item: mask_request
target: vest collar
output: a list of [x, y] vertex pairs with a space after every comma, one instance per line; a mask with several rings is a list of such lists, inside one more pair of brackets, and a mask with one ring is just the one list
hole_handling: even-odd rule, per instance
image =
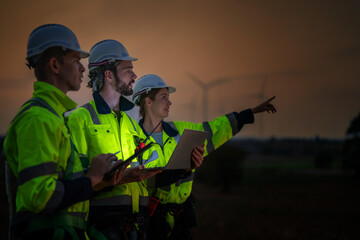
[[[163, 121], [162, 120], [162, 124], [164, 132], [170, 137], [174, 137], [180, 133], [175, 129], [170, 126], [167, 122]], [[143, 121], [145, 120], [141, 119], [140, 118], [139, 124], [143, 131], [146, 135], [148, 138], [148, 133], [146, 131], [143, 127]]]
[[[98, 92], [94, 92], [93, 95], [93, 97], [98, 113], [103, 114], [108, 114], [112, 112], [111, 108], [109, 106], [106, 102]], [[134, 106], [134, 104], [123, 96], [120, 96], [120, 100], [119, 98], [120, 104], [120, 110], [122, 111], [126, 111], [131, 110]]]
[[72, 100], [64, 93], [53, 85], [46, 82], [40, 81], [35, 81], [33, 86], [34, 88], [33, 97], [36, 98], [38, 97], [43, 99], [44, 100], [57, 112], [59, 116], [63, 116], [63, 114], [67, 111], [72, 110], [76, 108], [77, 104]]

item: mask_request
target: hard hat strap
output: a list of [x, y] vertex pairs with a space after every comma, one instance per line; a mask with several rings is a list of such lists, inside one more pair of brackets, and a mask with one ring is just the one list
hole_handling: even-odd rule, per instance
[[152, 89], [151, 88], [147, 88], [139, 92], [134, 94], [133, 96], [133, 100], [136, 96], [139, 96], [143, 94], [143, 93], [147, 93], [146, 94], [150, 92]]
[[107, 59], [109, 60], [105, 60], [101, 62], [93, 63], [88, 64], [88, 67], [95, 67], [100, 66], [114, 62], [116, 61], [113, 59]]

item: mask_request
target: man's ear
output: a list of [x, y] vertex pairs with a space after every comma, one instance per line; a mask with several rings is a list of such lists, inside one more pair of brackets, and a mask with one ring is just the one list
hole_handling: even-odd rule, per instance
[[50, 57], [49, 63], [49, 67], [51, 71], [52, 72], [56, 75], [59, 74], [61, 66], [60, 62], [54, 57], [52, 57], [51, 59]]
[[150, 97], [146, 97], [145, 100], [145, 105], [150, 106], [152, 103], [152, 99], [151, 101]]
[[113, 81], [114, 77], [114, 76], [113, 72], [109, 70], [105, 70], [104, 73], [104, 80], [110, 83]]

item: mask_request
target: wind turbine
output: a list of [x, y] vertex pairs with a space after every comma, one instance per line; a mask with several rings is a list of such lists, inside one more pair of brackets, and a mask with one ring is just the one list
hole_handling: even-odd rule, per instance
[[[202, 98], [203, 112], [203, 116], [204, 120], [207, 120], [208, 114], [208, 90], [211, 88], [230, 81], [237, 80], [251, 80], [260, 81], [260, 87], [257, 93], [245, 96], [243, 97], [251, 97], [259, 99], [259, 104], [267, 100], [265, 93], [269, 80], [273, 81], [280, 80], [284, 77], [301, 77], [312, 74], [319, 71], [318, 69], [293, 69], [283, 71], [263, 73], [243, 74], [227, 77], [218, 78], [213, 81], [209, 83], [204, 83], [197, 77], [193, 74], [187, 71], [187, 74], [194, 82], [202, 88], [203, 93]], [[259, 114], [258, 118], [259, 134], [262, 138], [264, 135], [263, 114]]]
[[187, 72], [187, 74], [193, 82], [194, 81], [202, 90], [202, 99], [203, 117], [203, 121], [209, 120], [208, 119], [208, 92], [210, 89], [230, 81], [230, 79], [228, 78], [218, 78], [210, 82], [206, 83], [202, 81], [196, 76], [193, 74], [189, 72]]
[[191, 99], [190, 97], [190, 101], [188, 101], [180, 106], [182, 106], [182, 108], [185, 108], [187, 113], [189, 114], [188, 118], [191, 122], [195, 122], [194, 114], [192, 113], [196, 112], [196, 106], [194, 104], [196, 100], [196, 96], [195, 95], [192, 95]]

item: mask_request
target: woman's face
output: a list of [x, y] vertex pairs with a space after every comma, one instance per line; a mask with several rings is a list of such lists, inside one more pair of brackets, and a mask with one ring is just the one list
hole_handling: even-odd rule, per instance
[[146, 99], [146, 105], [148, 109], [151, 113], [151, 115], [162, 118], [164, 118], [168, 117], [169, 113], [170, 105], [172, 104], [170, 100], [169, 99], [169, 93], [167, 88], [161, 88], [155, 96], [154, 100], [152, 100], [149, 98]]

